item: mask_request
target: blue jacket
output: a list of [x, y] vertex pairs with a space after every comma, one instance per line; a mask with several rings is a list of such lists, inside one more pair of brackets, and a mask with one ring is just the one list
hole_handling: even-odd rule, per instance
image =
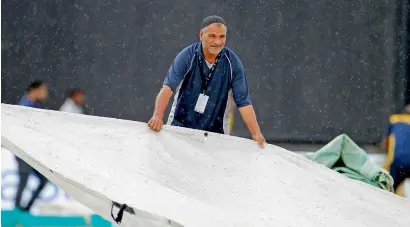
[[25, 96], [20, 100], [21, 101], [17, 104], [20, 105], [28, 107], [37, 108], [41, 108], [40, 104], [36, 102], [34, 102], [28, 99], [27, 96]]

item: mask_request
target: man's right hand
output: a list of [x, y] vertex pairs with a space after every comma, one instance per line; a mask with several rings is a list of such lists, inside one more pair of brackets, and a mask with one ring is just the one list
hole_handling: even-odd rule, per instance
[[153, 130], [157, 132], [161, 130], [163, 124], [163, 120], [162, 118], [157, 116], [153, 116], [148, 122], [148, 126]]
[[170, 87], [166, 85], [164, 85], [162, 89], [160, 91], [156, 99], [155, 106], [155, 110], [153, 114], [153, 117], [149, 120], [148, 125], [152, 130], [157, 131], [157, 132], [161, 130], [163, 123], [163, 114], [168, 104], [169, 100], [173, 93]]

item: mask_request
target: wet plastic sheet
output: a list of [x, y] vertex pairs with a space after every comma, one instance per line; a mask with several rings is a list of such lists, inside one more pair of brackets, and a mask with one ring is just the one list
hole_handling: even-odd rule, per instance
[[[121, 224], [125, 226], [183, 226], [190, 227], [313, 226], [410, 226], [410, 202], [393, 194], [358, 181], [353, 180], [280, 147], [269, 145], [262, 150], [251, 140], [209, 133], [205, 140], [204, 132], [182, 128], [166, 126], [160, 133], [152, 132], [145, 123], [44, 110], [2, 104], [2, 145], [27, 162], [79, 201], [109, 220], [113, 221], [122, 205], [126, 203]], [[112, 217], [110, 208], [114, 208]]]

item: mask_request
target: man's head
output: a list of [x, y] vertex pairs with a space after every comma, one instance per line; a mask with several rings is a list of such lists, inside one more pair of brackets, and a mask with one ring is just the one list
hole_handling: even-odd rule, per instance
[[31, 83], [27, 89], [27, 94], [33, 99], [38, 102], [40, 102], [45, 101], [48, 97], [48, 89], [46, 85], [43, 81], [37, 80]]
[[203, 20], [200, 32], [200, 40], [201, 40], [204, 51], [206, 51], [210, 54], [214, 55], [218, 55], [225, 45], [226, 39], [226, 35], [227, 29], [225, 21], [221, 17], [217, 16], [209, 16]]
[[410, 104], [408, 104], [404, 107], [403, 112], [403, 113], [410, 114]]
[[69, 90], [68, 94], [68, 98], [70, 98], [76, 105], [80, 105], [81, 106], [85, 104], [85, 94], [84, 90], [83, 90], [79, 88], [77, 88]]

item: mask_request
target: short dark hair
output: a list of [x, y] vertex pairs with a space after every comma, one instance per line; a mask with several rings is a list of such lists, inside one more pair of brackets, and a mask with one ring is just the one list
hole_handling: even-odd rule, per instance
[[202, 29], [210, 25], [211, 24], [216, 23], [220, 23], [225, 25], [226, 27], [226, 23], [225, 21], [222, 17], [214, 15], [206, 17], [202, 22], [201, 26], [201, 30]]
[[67, 93], [67, 96], [71, 98], [72, 97], [78, 94], [84, 94], [85, 92], [83, 89], [79, 88], [71, 88], [73, 89], [69, 89]]
[[35, 89], [37, 89], [41, 87], [43, 84], [44, 86], [44, 81], [40, 80], [36, 80], [32, 81], [27, 89], [27, 92], [29, 92]]

